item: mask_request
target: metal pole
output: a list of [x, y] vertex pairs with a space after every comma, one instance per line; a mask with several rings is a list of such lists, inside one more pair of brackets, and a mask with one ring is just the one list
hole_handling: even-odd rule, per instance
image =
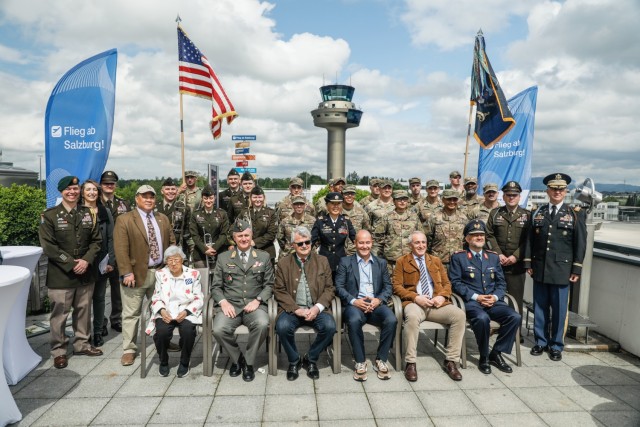
[[[588, 215], [587, 220], [587, 237], [585, 257], [583, 261], [583, 266], [582, 273], [580, 278], [578, 304], [578, 314], [588, 319], [588, 314], [590, 290], [591, 273], [593, 257], [594, 237], [596, 226], [593, 219], [593, 210], [591, 210]], [[584, 339], [586, 335], [586, 328], [582, 327], [578, 327], [576, 330], [576, 339]]]
[[42, 190], [42, 155], [38, 155], [39, 159], [39, 189]]

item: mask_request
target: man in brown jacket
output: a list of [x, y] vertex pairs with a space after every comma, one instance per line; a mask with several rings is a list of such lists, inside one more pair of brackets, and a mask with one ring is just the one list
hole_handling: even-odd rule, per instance
[[139, 321], [143, 302], [145, 295], [150, 299], [155, 287], [155, 271], [163, 266], [164, 262], [163, 257], [164, 251], [171, 245], [175, 245], [175, 237], [172, 231], [169, 218], [161, 213], [154, 213], [155, 201], [155, 189], [148, 185], [143, 185], [138, 188], [135, 198], [136, 208], [120, 216], [114, 228], [114, 249], [118, 266], [121, 276], [123, 310], [122, 319], [123, 355], [121, 359], [122, 366], [128, 366], [134, 363], [137, 350], [137, 340]]
[[416, 359], [417, 355], [417, 347], [420, 323], [426, 320], [449, 325], [449, 342], [446, 348], [446, 355], [444, 363], [444, 370], [454, 381], [459, 381], [463, 378], [457, 367], [460, 357], [466, 322], [465, 312], [451, 303], [452, 288], [445, 269], [439, 258], [426, 253], [427, 243], [425, 234], [415, 230], [410, 237], [410, 243], [411, 253], [404, 255], [397, 260], [393, 276], [393, 292], [401, 298], [404, 310], [403, 335], [403, 348], [406, 363], [405, 376], [408, 381], [417, 381]]
[[[298, 226], [292, 233], [292, 245], [295, 253], [287, 255], [279, 261], [276, 272], [274, 294], [279, 306], [279, 314], [276, 324], [276, 331], [288, 357], [289, 365], [286, 378], [291, 381], [295, 380], [302, 365], [307, 369], [307, 376], [313, 379], [319, 379], [317, 364], [318, 356], [331, 342], [336, 331], [336, 325], [330, 309], [335, 293], [330, 266], [326, 257], [313, 253], [311, 243], [311, 232], [305, 226]], [[317, 336], [304, 357], [300, 357], [295, 342], [295, 330], [304, 325], [312, 325], [317, 332]]]

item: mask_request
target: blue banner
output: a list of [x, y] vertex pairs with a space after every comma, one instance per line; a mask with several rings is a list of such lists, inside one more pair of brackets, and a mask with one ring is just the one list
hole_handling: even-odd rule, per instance
[[73, 175], [78, 177], [81, 183], [88, 179], [99, 180], [108, 159], [113, 128], [116, 82], [117, 50], [111, 49], [81, 62], [66, 73], [59, 81], [53, 90], [46, 107], [45, 122], [46, 186], [47, 194], [47, 207], [55, 206], [61, 196], [57, 189], [57, 183], [64, 176]]
[[517, 124], [500, 140], [488, 149], [480, 148], [479, 153], [478, 170], [479, 188], [488, 183], [496, 183], [500, 189], [507, 182], [513, 180], [518, 181], [523, 189], [520, 205], [525, 207], [530, 190], [531, 178], [531, 161], [533, 153], [533, 146], [535, 115], [537, 96], [537, 86], [533, 86], [521, 92], [507, 102]]

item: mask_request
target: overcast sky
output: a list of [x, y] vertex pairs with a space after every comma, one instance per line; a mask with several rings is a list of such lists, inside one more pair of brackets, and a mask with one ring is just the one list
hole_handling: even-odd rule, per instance
[[[434, 0], [277, 0], [261, 2], [254, 0], [131, 1], [117, 0], [1, 0], [0, 7], [0, 143], [4, 160], [37, 171], [39, 156], [44, 153], [44, 114], [48, 97], [61, 75], [80, 61], [110, 48], [118, 48], [116, 115], [108, 168], [127, 179], [180, 175], [179, 96], [177, 90], [177, 40], [175, 18], [180, 13], [183, 28], [209, 60], [240, 116], [230, 125], [223, 125], [222, 137], [214, 142], [208, 130], [211, 104], [200, 98], [184, 96], [186, 167], [205, 173], [207, 163], [218, 164], [224, 173], [234, 165], [232, 134], [256, 134], [258, 140], [250, 147], [259, 176], [284, 177], [304, 171], [326, 176], [326, 130], [314, 127], [310, 112], [320, 103], [319, 87], [324, 83], [352, 84], [355, 88], [354, 101], [364, 112], [360, 127], [347, 131], [346, 169], [364, 175], [446, 179], [450, 170], [462, 168], [469, 107], [470, 73], [475, 33], [482, 27], [489, 57], [508, 99], [531, 85], [539, 86], [534, 143], [533, 177], [561, 171], [579, 180], [592, 176], [596, 182], [640, 184], [640, 36], [636, 27], [640, 21], [640, 3], [636, 0], [569, 0], [560, 2], [525, 0]], [[477, 173], [478, 144], [472, 140], [468, 176]]]

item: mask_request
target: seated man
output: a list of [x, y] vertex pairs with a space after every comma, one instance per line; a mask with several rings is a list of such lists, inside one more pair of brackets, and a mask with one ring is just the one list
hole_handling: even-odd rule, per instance
[[[232, 228], [235, 250], [222, 252], [219, 256], [214, 271], [211, 292], [213, 299], [218, 305], [212, 326], [213, 334], [233, 363], [229, 370], [229, 375], [236, 378], [242, 371], [243, 381], [253, 381], [255, 375], [253, 367], [258, 350], [267, 337], [269, 322], [267, 310], [267, 301], [271, 297], [274, 278], [273, 269], [268, 252], [251, 248], [252, 236], [251, 226], [245, 221], [237, 220]], [[236, 341], [235, 331], [240, 324], [249, 327], [249, 336], [246, 349], [246, 359], [242, 354]]]
[[419, 231], [413, 231], [410, 236], [410, 245], [411, 253], [404, 255], [397, 260], [393, 276], [393, 292], [401, 298], [404, 311], [403, 336], [403, 348], [406, 363], [405, 378], [409, 381], [417, 381], [416, 359], [419, 330], [420, 323], [426, 320], [444, 324], [450, 325], [450, 332], [444, 364], [444, 369], [451, 378], [456, 381], [462, 380], [462, 376], [456, 365], [459, 360], [466, 326], [466, 317], [464, 311], [451, 304], [451, 284], [448, 279], [446, 270], [439, 258], [426, 254], [427, 242], [425, 234]]
[[[304, 365], [307, 370], [307, 376], [313, 379], [319, 379], [317, 363], [320, 354], [331, 342], [336, 331], [336, 325], [330, 309], [335, 294], [330, 267], [327, 258], [312, 251], [311, 240], [311, 232], [305, 226], [298, 226], [292, 231], [291, 244], [295, 252], [284, 257], [278, 262], [274, 289], [274, 295], [279, 306], [279, 315], [276, 322], [276, 331], [288, 357], [289, 365], [286, 378], [291, 381], [297, 379], [300, 367]], [[307, 354], [301, 358], [295, 343], [295, 330], [302, 325], [311, 325], [316, 330], [317, 335]]]
[[392, 287], [387, 268], [386, 261], [371, 254], [372, 242], [371, 234], [365, 230], [361, 230], [356, 235], [355, 243], [356, 249], [356, 254], [342, 258], [338, 267], [335, 283], [337, 293], [341, 300], [344, 307], [343, 314], [355, 360], [355, 367], [354, 380], [359, 381], [367, 381], [367, 366], [365, 356], [363, 325], [369, 323], [381, 328], [380, 340], [375, 361], [373, 367], [379, 379], [385, 380], [390, 378], [390, 372], [387, 366], [388, 354], [394, 338], [397, 325], [397, 320], [393, 312], [387, 305], [392, 293]]
[[[512, 369], [504, 360], [501, 353], [511, 353], [517, 331], [521, 324], [521, 316], [502, 299], [506, 293], [506, 283], [497, 253], [484, 250], [486, 229], [483, 221], [474, 219], [465, 226], [463, 233], [469, 248], [452, 254], [449, 271], [449, 275], [454, 291], [464, 298], [467, 318], [475, 335], [480, 354], [479, 369], [485, 374], [491, 374], [491, 364], [504, 372], [511, 373]], [[489, 354], [490, 323], [491, 319], [501, 324], [496, 341], [491, 352]]]

